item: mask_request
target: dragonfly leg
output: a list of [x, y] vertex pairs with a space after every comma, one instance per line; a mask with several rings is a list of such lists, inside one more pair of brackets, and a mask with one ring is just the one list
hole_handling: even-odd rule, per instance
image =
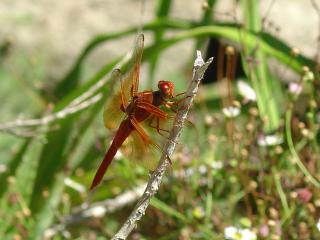
[[130, 121], [133, 126], [141, 138], [144, 142], [152, 145], [157, 148], [157, 149], [161, 151], [161, 147], [152, 140], [145, 131], [140, 125], [138, 121], [133, 117], [134, 118], [130, 118]]
[[162, 119], [166, 119], [168, 118], [168, 114], [162, 110], [152, 104], [148, 102], [144, 102], [140, 101], [142, 102], [137, 102], [136, 105], [137, 107], [145, 110], [154, 115], [158, 118]]
[[[139, 124], [137, 120], [134, 118], [130, 119], [130, 121], [137, 131], [139, 135], [143, 140], [144, 141], [149, 143], [155, 147], [160, 151], [162, 152], [163, 151], [161, 147], [153, 141], [151, 140], [147, 134]], [[166, 156], [170, 164], [171, 165], [172, 165], [172, 161], [170, 157], [168, 155]]]
[[180, 93], [175, 95], [175, 97], [176, 97], [186, 94], [186, 92], [182, 92]]
[[[191, 96], [187, 96], [185, 97], [184, 97], [175, 101], [171, 101], [166, 103], [165, 105], [164, 103], [164, 107], [173, 112], [176, 113], [180, 110], [182, 110], [181, 106], [179, 109], [179, 104], [188, 98], [192, 97]], [[182, 95], [186, 93], [184, 92], [182, 93], [175, 95], [177, 96]], [[176, 109], [172, 107], [176, 107], [178, 109]]]
[[[160, 119], [155, 117], [154, 115], [153, 115], [148, 124], [149, 127], [156, 129], [159, 134], [164, 137], [168, 139], [168, 137], [164, 135], [161, 131], [168, 133], [169, 133], [169, 131], [165, 129], [160, 128]], [[156, 118], [157, 123], [155, 124], [157, 125], [154, 125], [152, 124], [154, 119]]]

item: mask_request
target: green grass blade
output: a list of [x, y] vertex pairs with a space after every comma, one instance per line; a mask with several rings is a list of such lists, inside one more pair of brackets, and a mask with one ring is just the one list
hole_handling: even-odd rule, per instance
[[285, 120], [286, 123], [285, 128], [286, 138], [289, 149], [290, 152], [295, 162], [301, 171], [306, 177], [316, 188], [320, 189], [320, 182], [314, 177], [312, 175], [304, 165], [295, 149], [295, 147], [292, 138], [291, 129], [292, 109], [288, 109], [286, 113]]
[[[256, 41], [255, 45], [250, 47], [246, 43], [242, 43], [243, 52], [244, 56], [243, 59], [247, 59], [249, 57], [254, 59], [253, 62], [257, 61], [259, 63], [247, 63], [247, 61], [242, 61], [247, 65], [246, 68], [249, 72], [249, 76], [252, 82], [257, 95], [257, 103], [261, 119], [267, 119], [267, 121], [263, 121], [264, 123], [264, 128], [265, 132], [272, 132], [279, 128], [280, 120], [280, 112], [278, 108], [282, 104], [276, 101], [277, 98], [273, 95], [273, 90], [272, 86], [276, 85], [271, 82], [276, 80], [273, 78], [269, 78], [267, 60], [265, 54], [261, 48], [259, 47], [260, 43], [260, 39], [259, 34], [262, 30], [261, 21], [259, 11], [259, 2], [254, 0], [242, 0], [243, 12], [245, 19], [245, 26], [248, 31], [252, 32], [257, 34]], [[243, 34], [243, 38], [246, 39], [246, 34]], [[278, 93], [282, 93], [278, 91]]]
[[7, 167], [8, 170], [4, 173], [0, 175], [0, 183], [1, 181], [0, 188], [0, 199], [8, 188], [7, 179], [10, 176], [15, 176], [16, 171], [20, 164], [23, 157], [26, 153], [30, 144], [33, 141], [30, 139], [28, 139], [24, 141], [16, 155], [8, 162]]
[[173, 208], [169, 206], [164, 202], [154, 197], [153, 197], [150, 202], [150, 204], [154, 207], [167, 214], [170, 216], [174, 217], [184, 222], [188, 222], [188, 219], [182, 214]]

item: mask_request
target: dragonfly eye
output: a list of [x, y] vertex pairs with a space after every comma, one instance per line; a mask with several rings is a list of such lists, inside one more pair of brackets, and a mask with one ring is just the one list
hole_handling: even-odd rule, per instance
[[166, 96], [173, 97], [174, 89], [174, 85], [173, 83], [169, 81], [165, 81], [161, 80], [160, 82], [159, 80], [158, 86], [159, 90]]

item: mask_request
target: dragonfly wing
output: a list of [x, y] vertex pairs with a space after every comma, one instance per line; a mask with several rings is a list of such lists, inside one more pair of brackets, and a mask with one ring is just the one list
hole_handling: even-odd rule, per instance
[[124, 112], [121, 110], [122, 98], [119, 83], [121, 80], [122, 75], [119, 69], [115, 69], [112, 73], [112, 78], [116, 78], [116, 86], [113, 87], [111, 95], [107, 98], [107, 101], [104, 107], [103, 117], [104, 119], [104, 126], [108, 129], [114, 129], [118, 127], [120, 123], [124, 116]]
[[127, 73], [122, 80], [124, 88], [128, 91], [125, 92], [127, 99], [131, 99], [133, 97], [131, 96], [136, 96], [138, 92], [139, 84], [140, 69], [143, 52], [144, 44], [144, 34], [139, 34], [136, 39], [132, 55], [132, 59], [129, 64], [128, 68]]
[[134, 56], [135, 60], [133, 70], [133, 91], [132, 89], [134, 97], [136, 94], [137, 96], [139, 86], [140, 68], [143, 51], [144, 45], [144, 36], [143, 34], [139, 34], [136, 40], [134, 52]]
[[130, 145], [129, 158], [134, 160], [138, 164], [143, 166], [150, 170], [154, 170], [156, 167], [162, 153], [164, 149], [164, 146], [168, 139], [170, 130], [173, 122], [171, 116], [168, 120], [158, 119], [152, 115], [144, 121], [139, 123], [140, 127], [144, 129], [147, 134], [149, 141], [144, 140], [141, 136], [138, 131], [133, 131], [128, 142], [129, 147]]
[[152, 145], [150, 141], [147, 142], [143, 140], [137, 131], [133, 131], [131, 135], [131, 140], [130, 144], [131, 146], [131, 150], [130, 159], [134, 160], [134, 162], [145, 167], [146, 168], [150, 170], [155, 170], [158, 161], [162, 152], [160, 148], [154, 144], [153, 143]]
[[117, 78], [113, 87], [112, 94], [108, 98], [104, 108], [104, 124], [106, 128], [110, 129], [114, 129], [118, 127], [120, 122], [123, 118], [124, 114], [120, 107], [123, 103], [124, 107], [128, 106], [129, 102], [137, 93], [139, 85], [139, 77], [141, 61], [143, 52], [144, 42], [144, 38], [143, 34], [139, 34], [137, 38], [135, 44], [131, 59], [131, 60], [125, 74], [122, 75], [120, 69], [115, 69], [112, 74], [112, 77]]

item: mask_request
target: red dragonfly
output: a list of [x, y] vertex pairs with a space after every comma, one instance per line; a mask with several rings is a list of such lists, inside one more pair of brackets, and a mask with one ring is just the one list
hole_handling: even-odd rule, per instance
[[[121, 122], [112, 141], [111, 145], [105, 155], [103, 160], [96, 173], [90, 188], [91, 189], [95, 188], [101, 181], [107, 169], [118, 150], [129, 136], [135, 137], [133, 140], [135, 145], [140, 145], [134, 147], [136, 151], [140, 151], [140, 156], [142, 159], [143, 150], [154, 147], [161, 151], [161, 147], [149, 136], [142, 125], [142, 122], [150, 121], [148, 126], [153, 128], [158, 134], [163, 135], [162, 131], [168, 131], [162, 128], [161, 123], [169, 120], [169, 114], [159, 107], [170, 109], [174, 103], [172, 100], [176, 97], [174, 93], [174, 85], [171, 81], [158, 81], [158, 90], [154, 91], [148, 91], [138, 92], [140, 66], [143, 52], [144, 42], [144, 37], [141, 33], [137, 38], [134, 49], [133, 56], [133, 63], [127, 74], [122, 75], [119, 69], [114, 70], [112, 76], [119, 80], [118, 91], [109, 98], [105, 106], [104, 113], [104, 124], [107, 129], [115, 129], [120, 122]], [[151, 124], [155, 121], [155, 126]]]

